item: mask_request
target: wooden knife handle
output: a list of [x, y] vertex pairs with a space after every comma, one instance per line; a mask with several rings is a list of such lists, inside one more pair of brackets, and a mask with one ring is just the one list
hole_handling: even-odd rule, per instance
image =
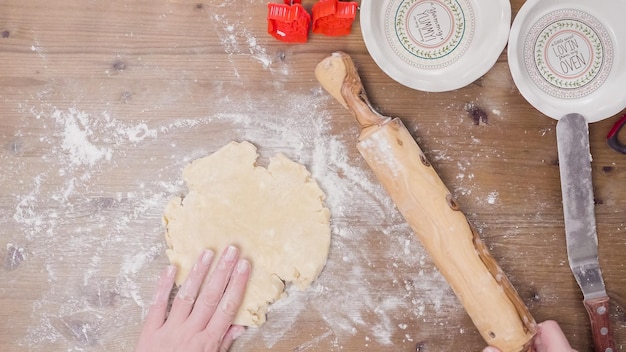
[[588, 313], [590, 319], [592, 336], [596, 352], [616, 352], [615, 344], [610, 323], [610, 318], [609, 311], [610, 305], [608, 296], [584, 301], [584, 305]]
[[316, 75], [321, 84], [346, 107], [351, 111], [362, 128], [357, 148], [390, 196], [437, 267], [450, 285], [480, 333], [488, 344], [506, 352], [532, 351], [533, 338], [536, 332], [536, 323], [525, 305], [474, 229], [468, 222], [449, 191], [400, 119], [382, 116], [372, 109], [360, 80], [357, 70], [350, 57], [344, 53], [335, 53], [316, 67]]

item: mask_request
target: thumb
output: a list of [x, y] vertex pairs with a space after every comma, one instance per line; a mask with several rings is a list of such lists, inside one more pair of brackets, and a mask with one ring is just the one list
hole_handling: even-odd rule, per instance
[[556, 321], [549, 320], [538, 324], [538, 332], [534, 342], [534, 346], [537, 352], [566, 351], [574, 351], [571, 347], [567, 339]]

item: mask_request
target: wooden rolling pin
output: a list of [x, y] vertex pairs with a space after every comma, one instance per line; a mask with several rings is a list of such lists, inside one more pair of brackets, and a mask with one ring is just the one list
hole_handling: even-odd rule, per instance
[[532, 341], [536, 331], [536, 323], [525, 305], [474, 229], [469, 223], [446, 187], [400, 119], [382, 116], [371, 107], [356, 68], [350, 56], [342, 52], [336, 52], [319, 63], [314, 73], [323, 87], [343, 105], [351, 111], [361, 127], [361, 133], [356, 146], [388, 193], [442, 274], [450, 285], [486, 342], [504, 352], [532, 351]]

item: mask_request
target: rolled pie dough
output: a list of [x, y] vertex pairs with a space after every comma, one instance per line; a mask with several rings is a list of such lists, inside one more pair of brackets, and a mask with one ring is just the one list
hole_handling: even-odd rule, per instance
[[166, 229], [167, 254], [171, 263], [178, 267], [176, 283], [181, 285], [197, 260], [202, 249], [209, 248], [219, 254], [231, 243], [241, 250], [241, 256], [251, 261], [252, 270], [245, 296], [234, 323], [247, 326], [259, 326], [263, 324], [269, 304], [280, 298], [285, 289], [285, 283], [292, 283], [301, 289], [307, 288], [324, 267], [328, 254], [330, 242], [329, 210], [323, 204], [325, 196], [304, 166], [292, 161], [280, 153], [272, 157], [267, 168], [254, 165], [258, 157], [255, 146], [247, 142], [231, 142], [211, 155], [194, 161], [184, 168], [183, 177], [188, 189], [188, 195], [171, 199], [167, 205], [164, 214], [164, 221]]

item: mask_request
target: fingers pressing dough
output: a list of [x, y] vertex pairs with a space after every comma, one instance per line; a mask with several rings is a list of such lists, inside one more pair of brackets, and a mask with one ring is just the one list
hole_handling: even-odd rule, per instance
[[180, 285], [188, 275], [200, 252], [206, 247], [220, 254], [227, 245], [234, 244], [241, 250], [241, 257], [249, 259], [252, 269], [247, 291], [234, 323], [238, 325], [259, 326], [264, 323], [268, 305], [283, 295], [285, 283], [292, 283], [302, 290], [308, 287], [321, 271], [327, 259], [330, 243], [329, 209], [324, 206], [325, 195], [305, 167], [280, 154], [271, 158], [267, 168], [255, 165], [258, 155], [254, 146], [247, 142], [231, 142], [211, 155], [194, 161], [185, 167], [182, 176], [188, 187], [188, 195], [171, 199], [165, 209], [164, 220], [166, 228], [167, 252], [170, 262], [178, 267], [176, 282]]

